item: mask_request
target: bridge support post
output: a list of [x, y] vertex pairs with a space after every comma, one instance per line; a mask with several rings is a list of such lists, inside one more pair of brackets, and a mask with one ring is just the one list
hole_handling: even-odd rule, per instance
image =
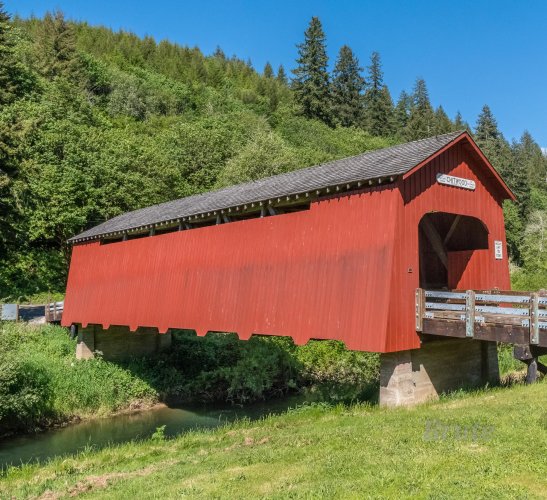
[[156, 328], [138, 328], [136, 332], [130, 332], [128, 327], [114, 326], [104, 329], [98, 325], [89, 325], [85, 328], [78, 327], [78, 339], [76, 349], [76, 359], [91, 359], [99, 353], [105, 360], [118, 361], [128, 358], [153, 355], [170, 348], [172, 340], [172, 335], [170, 331], [164, 334], [159, 334]]
[[448, 340], [438, 340], [424, 341], [420, 349], [383, 354], [381, 356], [380, 395], [380, 405], [389, 407], [413, 405], [438, 398], [440, 394], [463, 388], [479, 387], [488, 384], [494, 385], [499, 383], [499, 372], [496, 343], [469, 339], [452, 339]]

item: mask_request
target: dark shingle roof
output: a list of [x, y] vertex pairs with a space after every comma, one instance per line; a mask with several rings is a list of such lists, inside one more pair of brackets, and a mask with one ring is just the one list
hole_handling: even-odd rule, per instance
[[338, 185], [404, 174], [456, 139], [464, 132], [459, 131], [369, 152], [358, 155], [303, 169], [180, 199], [129, 212], [113, 218], [68, 240], [74, 242], [113, 234], [196, 215], [267, 200], [274, 198], [319, 190]]

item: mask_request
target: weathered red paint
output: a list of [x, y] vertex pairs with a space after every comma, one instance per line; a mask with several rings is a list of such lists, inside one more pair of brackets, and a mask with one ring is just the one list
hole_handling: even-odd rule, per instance
[[[260, 219], [252, 219], [104, 245], [97, 242], [74, 245], [62, 324], [128, 325], [133, 330], [140, 326], [157, 327], [163, 333], [169, 328], [195, 329], [200, 336], [211, 331], [237, 332], [243, 340], [254, 334], [291, 336], [298, 345], [313, 339], [336, 339], [344, 341], [350, 349], [378, 352], [391, 352], [419, 347], [419, 339], [415, 332], [413, 290], [419, 286], [418, 251], [418, 224], [423, 216], [433, 210], [476, 217], [488, 227], [489, 250], [474, 250], [471, 256], [450, 255], [451, 262], [464, 268], [458, 276], [457, 288], [510, 288], [501, 201], [508, 196], [468, 138], [465, 134], [450, 147], [407, 177], [394, 183], [313, 202], [310, 210]], [[478, 185], [475, 192], [437, 184], [435, 176], [439, 172], [474, 179]], [[504, 260], [494, 260], [493, 240], [504, 241]]]

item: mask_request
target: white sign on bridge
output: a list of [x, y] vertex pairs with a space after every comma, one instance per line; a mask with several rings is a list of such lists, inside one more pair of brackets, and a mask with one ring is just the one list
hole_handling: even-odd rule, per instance
[[475, 181], [468, 179], [452, 176], [444, 174], [438, 173], [436, 177], [438, 183], [455, 187], [457, 187], [469, 190], [475, 190], [476, 186]]

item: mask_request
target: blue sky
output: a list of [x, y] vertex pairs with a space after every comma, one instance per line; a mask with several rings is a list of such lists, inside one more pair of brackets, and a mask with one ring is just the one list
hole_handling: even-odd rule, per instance
[[158, 40], [165, 38], [183, 45], [198, 46], [206, 53], [211, 53], [218, 44], [228, 56], [234, 54], [243, 59], [250, 59], [260, 71], [268, 60], [275, 68], [281, 63], [288, 69], [294, 68], [295, 50], [312, 15], [319, 16], [326, 32], [329, 56], [333, 62], [341, 45], [348, 44], [356, 52], [363, 66], [367, 64], [371, 51], [379, 51], [383, 60], [386, 81], [395, 100], [403, 89], [410, 91], [417, 76], [425, 77], [434, 106], [441, 104], [452, 118], [458, 110], [473, 126], [483, 104], [489, 103], [507, 139], [518, 138], [527, 128], [541, 145], [547, 148], [547, 0], [503, 0], [447, 1], [439, 0], [393, 1], [345, 0], [331, 1], [283, 0], [255, 2], [240, 0], [191, 1], [157, 0], [150, 2], [123, 0], [4, 0], [7, 10], [25, 17], [32, 14], [40, 16], [47, 10], [62, 9], [69, 18], [153, 36]]

